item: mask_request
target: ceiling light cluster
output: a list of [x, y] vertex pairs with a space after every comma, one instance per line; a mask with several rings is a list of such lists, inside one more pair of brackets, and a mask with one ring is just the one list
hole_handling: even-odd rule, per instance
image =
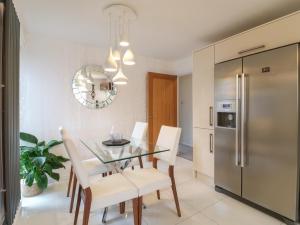
[[129, 29], [130, 21], [136, 19], [136, 13], [130, 8], [124, 5], [111, 5], [103, 10], [107, 16], [109, 20], [109, 45], [110, 45], [108, 53], [104, 66], [104, 70], [109, 73], [115, 73], [112, 80], [116, 85], [124, 85], [128, 83], [128, 78], [124, 74], [122, 69], [123, 65], [129, 65], [127, 66], [135, 65], [135, 57], [133, 52], [130, 47], [129, 36]]

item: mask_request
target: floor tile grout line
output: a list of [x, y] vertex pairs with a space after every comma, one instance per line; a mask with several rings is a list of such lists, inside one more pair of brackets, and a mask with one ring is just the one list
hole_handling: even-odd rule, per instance
[[[222, 200], [217, 200], [217, 201], [211, 204], [210, 204], [207, 206], [201, 209], [196, 211], [196, 212], [191, 215], [187, 217], [182, 221], [179, 221], [178, 223], [174, 223], [176, 224], [174, 225], [182, 223], [187, 220], [196, 215], [200, 213], [202, 214], [202, 211], [206, 210], [208, 208], [213, 206]], [[185, 203], [188, 205], [189, 205], [189, 203]]]

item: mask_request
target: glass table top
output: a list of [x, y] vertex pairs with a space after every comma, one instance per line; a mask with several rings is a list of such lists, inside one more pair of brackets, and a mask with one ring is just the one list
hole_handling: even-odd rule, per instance
[[106, 164], [106, 163], [119, 162], [117, 161], [129, 160], [134, 158], [156, 154], [169, 151], [171, 149], [169, 149], [165, 147], [156, 145], [153, 152], [149, 150], [149, 146], [147, 142], [137, 139], [130, 139], [130, 143], [122, 146], [107, 146], [103, 144], [102, 143], [103, 139], [102, 141], [99, 137], [99, 140], [95, 139], [80, 139], [81, 143], [90, 151], [102, 162]]

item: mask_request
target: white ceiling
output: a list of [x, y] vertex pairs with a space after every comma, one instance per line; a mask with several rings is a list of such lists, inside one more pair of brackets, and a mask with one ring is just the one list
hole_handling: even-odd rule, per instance
[[130, 37], [134, 51], [141, 55], [167, 60], [176, 60], [190, 55], [193, 49], [199, 48], [210, 43], [240, 32], [295, 11], [300, 10], [300, 0], [120, 0], [118, 1], [112, 0], [14, 0], [22, 24], [26, 32], [35, 33], [97, 46], [102, 47], [108, 47], [107, 23], [102, 11], [106, 6], [115, 3], [122, 3], [130, 6], [138, 13], [138, 19], [131, 26], [131, 33]]

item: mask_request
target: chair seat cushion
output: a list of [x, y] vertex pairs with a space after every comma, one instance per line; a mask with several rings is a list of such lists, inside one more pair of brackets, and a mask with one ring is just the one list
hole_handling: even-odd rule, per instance
[[101, 163], [99, 159], [95, 158], [91, 158], [91, 159], [84, 160], [83, 159], [82, 164], [87, 172], [90, 176], [92, 175], [101, 174], [107, 172], [107, 170], [106, 166], [102, 163]]
[[118, 173], [117, 174], [113, 174], [106, 177], [102, 177], [101, 175], [97, 175], [90, 178], [91, 186], [90, 186], [92, 193], [92, 209], [98, 209], [117, 204], [121, 202], [127, 201], [138, 197], [138, 191], [136, 187], [129, 181], [125, 177]]
[[167, 188], [171, 186], [171, 180], [169, 176], [161, 172], [154, 168], [148, 168], [146, 169], [125, 170], [122, 174], [128, 179], [137, 187], [139, 192], [139, 196], [144, 196], [142, 195], [148, 194], [161, 189]]

